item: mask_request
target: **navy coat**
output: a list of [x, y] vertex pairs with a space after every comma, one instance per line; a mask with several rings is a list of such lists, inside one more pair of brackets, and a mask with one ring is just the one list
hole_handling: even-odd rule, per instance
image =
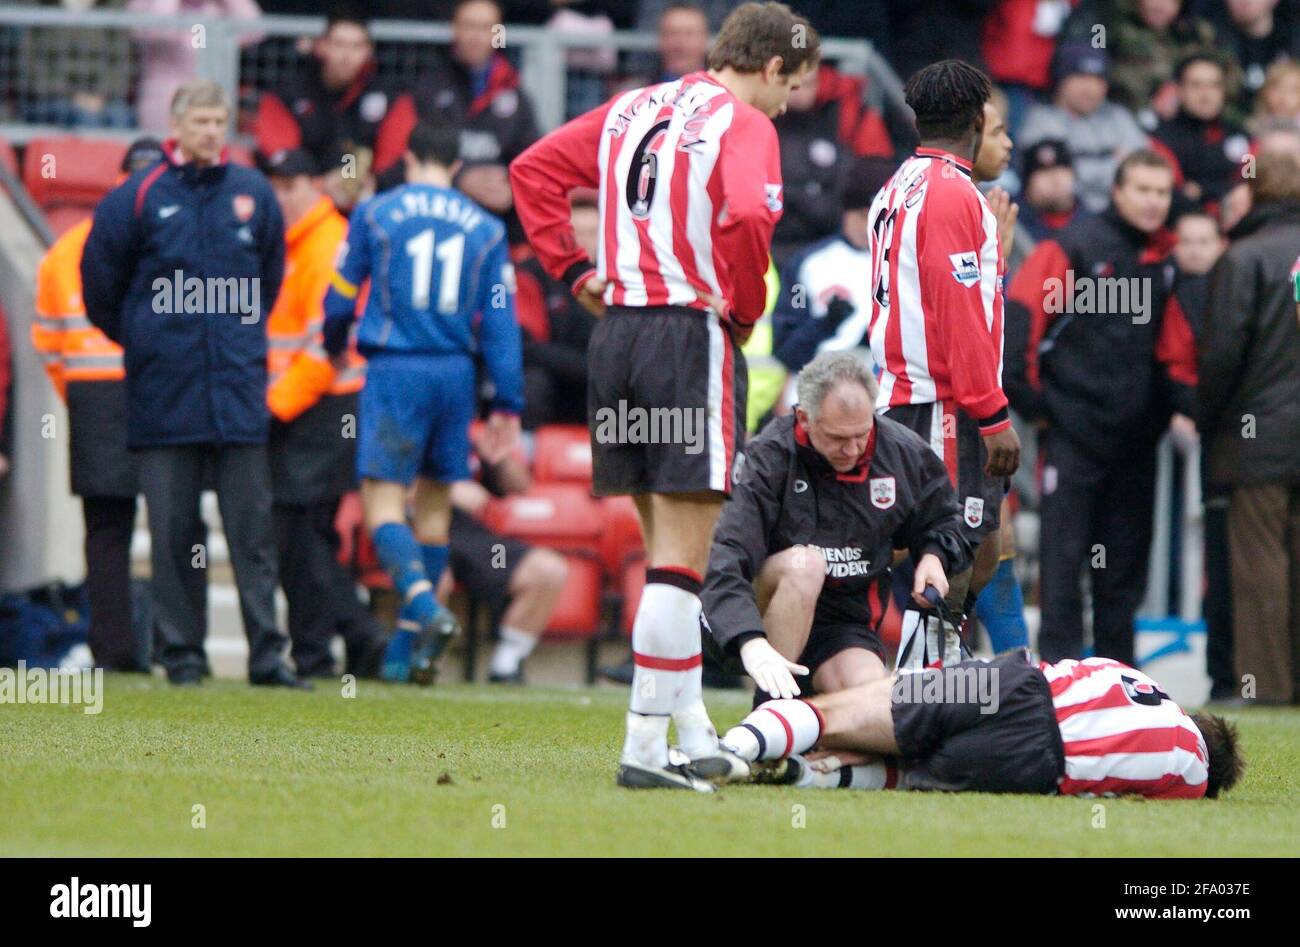
[[223, 162], [207, 168], [178, 163], [173, 143], [167, 142], [163, 161], [136, 173], [109, 193], [97, 208], [81, 262], [85, 306], [89, 319], [125, 350], [128, 445], [137, 448], [190, 444], [264, 444], [268, 435], [266, 322], [279, 290], [284, 270], [285, 234], [281, 212], [267, 180], [256, 170]]

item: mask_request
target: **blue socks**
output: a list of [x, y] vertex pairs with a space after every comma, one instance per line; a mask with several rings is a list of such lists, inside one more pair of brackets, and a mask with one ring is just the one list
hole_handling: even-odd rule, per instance
[[975, 612], [988, 633], [992, 649], [996, 653], [1015, 648], [1028, 646], [1028, 635], [1024, 615], [1024, 603], [1021, 589], [1015, 577], [1012, 558], [1000, 562], [993, 576], [977, 598]]
[[[436, 600], [436, 589], [449, 561], [450, 550], [447, 544], [438, 545], [420, 545], [419, 548], [425, 576], [429, 579], [432, 588], [433, 610], [429, 615], [430, 618], [443, 610], [443, 606]], [[409, 627], [417, 631], [429, 618], [423, 618], [423, 600], [417, 599], [404, 603], [399, 615], [399, 629]]]

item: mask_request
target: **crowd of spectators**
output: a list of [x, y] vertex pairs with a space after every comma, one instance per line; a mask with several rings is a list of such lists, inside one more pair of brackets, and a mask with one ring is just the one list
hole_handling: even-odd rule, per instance
[[[1286, 278], [1267, 300], [1238, 277], [1263, 252], [1300, 264], [1300, 245], [1287, 246], [1300, 197], [1290, 176], [1300, 153], [1300, 4], [1295, 0], [866, 0], [852, 3], [789, 0], [824, 36], [868, 39], [901, 80], [936, 59], [957, 57], [984, 67], [996, 85], [993, 105], [1014, 146], [1011, 163], [993, 183], [1020, 205], [1005, 284], [1028, 314], [1007, 313], [1012, 404], [1032, 426], [1057, 430], [1057, 458], [1067, 440], [1035, 376], [1042, 291], [1017, 280], [1026, 264], [1036, 276], [1087, 260], [1108, 276], [1110, 242], [1159, 283], [1160, 308], [1176, 307], [1198, 346], [1202, 402], [1153, 406], [1149, 420], [1162, 431], [1175, 409], [1183, 438], [1204, 441], [1211, 672], [1217, 697], [1234, 694], [1232, 590], [1254, 597], [1264, 582], [1286, 603], [1282, 582], [1247, 551], [1246, 523], [1285, 523], [1291, 470], [1281, 459], [1300, 437], [1271, 406], [1295, 380], [1300, 341], [1294, 313], [1269, 329], [1277, 361], [1257, 364], [1261, 354], [1240, 342], [1256, 329], [1228, 321], [1281, 310], [1293, 290]], [[296, 66], [282, 82], [242, 88], [237, 125], [268, 167], [292, 153], [311, 166], [312, 195], [346, 214], [362, 197], [400, 181], [406, 137], [422, 118], [457, 127], [461, 142], [455, 185], [507, 222], [517, 264], [519, 317], [525, 340], [526, 428], [585, 420], [586, 345], [593, 319], [532, 260], [515, 217], [506, 166], [541, 133], [513, 51], [498, 40], [499, 23], [526, 23], [601, 36], [615, 29], [643, 29], [658, 37], [657, 54], [613, 54], [611, 50], [570, 51], [571, 103], [598, 104], [621, 89], [702, 69], [710, 36], [737, 2], [718, 0], [448, 0], [432, 3], [377, 0], [362, 7], [334, 9], [322, 34], [296, 43]], [[847, 74], [828, 60], [777, 120], [785, 185], [784, 212], [773, 246], [775, 313], [750, 344], [751, 397], [765, 397], [751, 421], [789, 409], [785, 379], [827, 347], [866, 349], [864, 289], [852, 277], [863, 269], [871, 198], [915, 142], [910, 129], [863, 76]], [[185, 32], [154, 29], [87, 39], [105, 48], [63, 69], [53, 30], [31, 30], [20, 43], [23, 71], [40, 78], [17, 119], [75, 127], [122, 126], [162, 132], [175, 86], [194, 75], [195, 52]], [[370, 28], [376, 18], [449, 21], [452, 44], [431, 52], [414, 83], [384, 72]], [[96, 4], [62, 0], [69, 11], [96, 6], [183, 16], [319, 13], [317, 4], [284, 0], [136, 0]], [[1050, 579], [1068, 617], [1047, 630], [1064, 653], [1080, 649], [1075, 553]], [[1126, 432], [1100, 431], [1067, 465], [1111, 477], [1107, 458], [1133, 449]], [[1171, 193], [1155, 202], [1158, 221], [1115, 199], [1126, 183], [1168, 171]], [[1261, 413], [1253, 441], [1259, 463], [1238, 461], [1242, 437], [1223, 432], [1252, 405]], [[576, 193], [573, 214], [580, 241], [599, 239], [595, 194]], [[1300, 593], [1282, 613], [1247, 611], [1234, 626], [1300, 623]], [[1300, 666], [1287, 660], [1263, 697], [1292, 701]], [[1091, 365], [1098, 388], [1134, 381], [1102, 353]], [[1122, 549], [1133, 509], [1119, 526], [1097, 527]], [[1153, 352], [1163, 328], [1159, 313], [1140, 343]], [[1143, 590], [1130, 583], [1119, 592], [1129, 613]], [[1144, 156], [1118, 181], [1120, 164], [1137, 152]], [[1132, 637], [1093, 620], [1094, 634]], [[250, 50], [264, 39], [252, 32], [240, 36]], [[1063, 542], [1063, 520], [1044, 539]], [[1268, 659], [1281, 663], [1283, 646], [1275, 641]], [[1287, 533], [1273, 540], [1285, 562]], [[1101, 539], [1069, 536], [1079, 549]], [[1057, 506], [1076, 510], [1063, 492]], [[1132, 559], [1146, 554], [1140, 536]]]

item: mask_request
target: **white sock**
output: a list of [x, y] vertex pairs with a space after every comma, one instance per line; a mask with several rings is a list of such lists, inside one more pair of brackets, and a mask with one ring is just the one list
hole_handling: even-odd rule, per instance
[[747, 761], [778, 759], [796, 753], [801, 753], [815, 746], [821, 734], [821, 720], [813, 706], [806, 701], [798, 699], [778, 699], [765, 702], [752, 712], [737, 726], [728, 731], [722, 741], [723, 745]]
[[[694, 672], [697, 689], [701, 661], [699, 627], [698, 579], [691, 579], [672, 570], [652, 569], [647, 571], [647, 579], [633, 624], [632, 640], [634, 675], [629, 704], [629, 729], [623, 752], [624, 758], [647, 765], [665, 766], [667, 758], [667, 728], [670, 717], [679, 705], [679, 696], [691, 688], [687, 678]], [[641, 727], [635, 736], [630, 723], [634, 716], [662, 718], [662, 725]], [[698, 721], [693, 717], [687, 719], [687, 728], [697, 743]], [[650, 733], [658, 734], [662, 745], [647, 746]]]
[[516, 673], [522, 663], [534, 649], [539, 639], [538, 635], [502, 625], [500, 629], [500, 639], [493, 652], [490, 661], [490, 671], [495, 675], [507, 676]]
[[794, 785], [803, 788], [845, 788], [861, 790], [881, 790], [894, 788], [897, 781], [897, 771], [894, 763], [881, 760], [873, 763], [850, 766], [841, 766], [829, 771], [818, 770], [804, 760], [799, 780]]
[[848, 767], [850, 774], [849, 780], [845, 788], [865, 790], [881, 790], [897, 788], [897, 779], [898, 773], [896, 764], [891, 761], [880, 760], [873, 763]]
[[[718, 735], [702, 700], [702, 663], [679, 675], [679, 689], [674, 706], [673, 719], [676, 729], [678, 745], [690, 758], [715, 753], [718, 747]], [[702, 608], [698, 595], [692, 595], [688, 604], [696, 626], [701, 634], [700, 619]]]
[[[693, 758], [716, 753], [719, 744], [717, 732], [702, 701], [697, 698], [692, 706], [679, 708], [673, 712], [672, 718], [676, 727], [678, 744], [684, 753]], [[696, 686], [698, 687], [699, 668], [696, 668]]]
[[668, 764], [668, 752], [667, 737], [670, 717], [666, 715], [657, 716], [640, 714], [629, 710], [626, 715], [626, 736], [621, 758], [623, 762], [634, 763], [650, 767], [661, 768]]

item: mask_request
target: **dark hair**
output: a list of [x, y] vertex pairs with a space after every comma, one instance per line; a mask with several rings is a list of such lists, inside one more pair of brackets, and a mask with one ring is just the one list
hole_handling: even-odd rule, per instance
[[820, 55], [820, 37], [807, 19], [793, 12], [784, 4], [775, 2], [761, 3], [750, 2], [740, 5], [728, 15], [716, 37], [708, 56], [707, 65], [712, 71], [730, 67], [740, 73], [760, 73], [772, 57], [782, 57], [781, 75], [792, 75], [809, 63], [816, 64]]
[[356, 25], [364, 31], [368, 39], [370, 39], [370, 32], [369, 25], [362, 12], [360, 7], [350, 3], [340, 3], [331, 7], [328, 12], [325, 29], [322, 35], [328, 35], [337, 25], [344, 24]]
[[1122, 159], [1117, 168], [1114, 178], [1114, 187], [1123, 187], [1130, 168], [1137, 167], [1159, 168], [1168, 171], [1172, 175], [1174, 170], [1167, 160], [1159, 153], [1151, 149], [1139, 149], [1130, 153]]
[[420, 163], [435, 163], [449, 168], [458, 158], [460, 145], [459, 130], [454, 124], [443, 122], [420, 121], [411, 131], [406, 148]]
[[1222, 717], [1204, 712], [1199, 712], [1191, 715], [1192, 720], [1204, 738], [1208, 755], [1208, 774], [1206, 794], [1207, 798], [1216, 798], [1221, 792], [1233, 789], [1247, 766], [1240, 752], [1237, 727]]
[[1201, 49], [1192, 52], [1182, 57], [1175, 66], [1174, 75], [1175, 80], [1179, 83], [1183, 81], [1186, 71], [1192, 66], [1198, 63], [1207, 63], [1217, 67], [1226, 81], [1228, 72], [1226, 64], [1221, 57], [1211, 50]]
[[905, 100], [915, 113], [917, 130], [921, 140], [946, 139], [960, 139], [970, 132], [978, 116], [982, 116], [984, 103], [989, 100], [992, 90], [991, 82], [984, 72], [960, 60], [948, 59], [925, 66], [910, 77], [905, 88]]

